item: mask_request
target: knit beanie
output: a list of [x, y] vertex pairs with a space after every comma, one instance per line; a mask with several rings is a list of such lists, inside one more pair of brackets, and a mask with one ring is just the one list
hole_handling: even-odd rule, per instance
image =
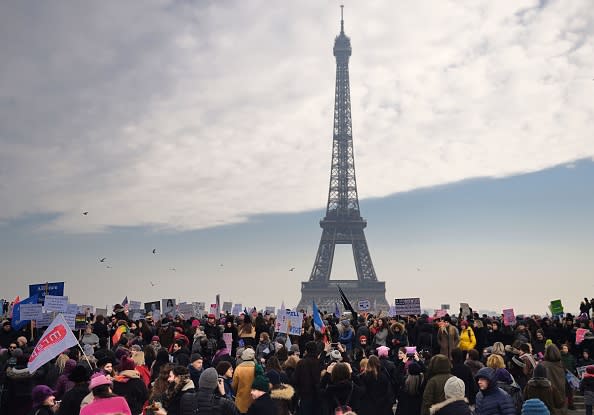
[[444, 392], [446, 399], [452, 398], [457, 399], [464, 398], [465, 394], [465, 385], [463, 381], [455, 376], [451, 376], [446, 382], [444, 386]]
[[546, 378], [547, 376], [547, 371], [546, 367], [542, 364], [537, 364], [533, 371], [533, 377], [536, 378]]
[[269, 392], [269, 381], [268, 377], [264, 376], [264, 373], [261, 365], [256, 365], [255, 372], [255, 376], [254, 380], [252, 384], [252, 389], [254, 389], [262, 391], [266, 393]]
[[539, 399], [529, 399], [525, 401], [522, 407], [521, 415], [550, 415], [550, 412], [544, 403]]
[[211, 367], [207, 369], [200, 375], [199, 382], [199, 389], [213, 390], [217, 387], [218, 383], [218, 374], [216, 369]]
[[37, 408], [41, 406], [46, 399], [51, 396], [54, 395], [54, 391], [49, 387], [45, 385], [38, 385], [33, 388], [31, 393], [31, 397], [32, 403], [33, 408]]

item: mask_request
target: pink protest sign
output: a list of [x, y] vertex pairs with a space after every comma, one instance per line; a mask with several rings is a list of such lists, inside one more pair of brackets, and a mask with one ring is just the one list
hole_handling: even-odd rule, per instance
[[515, 325], [516, 324], [516, 320], [515, 316], [514, 311], [513, 309], [504, 309], [503, 312], [504, 325], [507, 326]]
[[443, 309], [439, 309], [441, 310], [436, 310], [435, 314], [435, 318], [443, 318], [447, 314], [447, 310]]
[[577, 345], [581, 343], [584, 339], [585, 335], [589, 330], [581, 328], [578, 328], [576, 332], [576, 336], [575, 343]]

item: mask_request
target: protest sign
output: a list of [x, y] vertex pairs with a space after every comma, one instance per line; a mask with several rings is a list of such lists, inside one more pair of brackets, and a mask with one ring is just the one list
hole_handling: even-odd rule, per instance
[[275, 307], [273, 306], [266, 306], [265, 309], [265, 314], [271, 315], [269, 314], [274, 314], [275, 310]]
[[64, 296], [64, 282], [54, 282], [50, 283], [34, 284], [29, 285], [29, 296], [38, 295], [38, 303], [43, 304], [45, 299], [46, 295], [60, 296]]
[[[589, 330], [582, 328], [578, 328], [576, 331], [575, 344], [578, 345], [584, 340], [585, 334], [589, 332]], [[22, 307], [21, 309], [21, 315], [22, 313]]]
[[34, 303], [30, 304], [20, 304], [20, 320], [37, 320], [41, 317], [42, 313], [42, 305], [38, 303]]
[[400, 298], [395, 300], [395, 310], [397, 315], [417, 315], [421, 314], [420, 298]]
[[226, 313], [231, 313], [233, 305], [233, 303], [231, 302], [223, 302], [222, 309], [223, 312]]
[[230, 352], [231, 352], [232, 348], [232, 333], [223, 333], [223, 339], [226, 345], [227, 350]]
[[42, 313], [40, 317], [36, 321], [36, 325], [38, 328], [47, 327], [51, 324], [52, 320], [52, 315], [48, 313]]
[[178, 307], [178, 310], [181, 315], [186, 319], [188, 319], [192, 317], [195, 317], [193, 304], [185, 303], [180, 303]]
[[276, 320], [275, 327], [275, 332], [282, 333], [287, 333], [288, 329], [288, 311], [284, 310], [279, 310]]
[[141, 305], [141, 301], [134, 301], [130, 300], [129, 303], [129, 309], [132, 310], [139, 310], [142, 308]]
[[450, 305], [448, 304], [441, 304], [441, 307], [440, 308], [445, 310], [449, 310], [450, 309]]
[[161, 302], [161, 312], [164, 316], [168, 316], [172, 317], [175, 315], [176, 309], [176, 300], [171, 298], [167, 299], [162, 299]]
[[96, 316], [101, 315], [105, 317], [106, 315], [107, 317], [107, 309], [105, 308], [96, 308], [95, 310], [95, 314]]
[[44, 308], [46, 312], [58, 312], [63, 313], [67, 311], [68, 303], [68, 296], [60, 296], [46, 295], [45, 297]]
[[204, 302], [196, 302], [195, 305], [195, 307], [199, 310], [197, 315], [195, 316], [199, 317], [200, 315], [200, 317], [205, 313], [206, 309], [206, 303]]
[[233, 305], [232, 314], [233, 315], [237, 316], [243, 311], [241, 303], [237, 303]]
[[576, 376], [580, 379], [583, 379], [584, 373], [586, 373], [587, 366], [579, 366], [581, 367], [577, 367], [576, 369], [578, 376]]
[[504, 309], [503, 312], [503, 317], [504, 325], [507, 326], [512, 326], [516, 324], [516, 318], [514, 312], [515, 311], [511, 308], [509, 309]]
[[217, 318], [218, 318], [219, 313], [218, 312], [218, 307], [216, 303], [212, 303], [211, 305], [210, 303], [210, 309], [209, 314], [214, 314], [216, 319]]
[[358, 301], [358, 307], [359, 311], [369, 311], [371, 306], [370, 301], [367, 299], [363, 299]]
[[446, 316], [447, 314], [447, 310], [441, 309], [437, 310], [435, 310], [435, 318], [442, 318]]
[[301, 313], [297, 311], [290, 311], [286, 312], [287, 318], [287, 334], [292, 335], [300, 336], [301, 332], [303, 317]]
[[144, 319], [144, 314], [143, 310], [130, 310], [129, 313], [130, 316], [131, 314], [133, 322], [134, 321]]
[[77, 313], [75, 317], [75, 329], [77, 330], [81, 330], [85, 329], [87, 325], [86, 314], [81, 313]]
[[[462, 319], [467, 320], [471, 313], [469, 303], [460, 303], [460, 306]], [[443, 306], [442, 309], [444, 309]]]
[[550, 303], [550, 309], [553, 316], [555, 316], [562, 315], [564, 311], [561, 301], [562, 300], [552, 300]]
[[88, 317], [93, 313], [94, 307], [91, 305], [79, 305], [78, 308], [78, 313], [80, 314], [84, 314]]

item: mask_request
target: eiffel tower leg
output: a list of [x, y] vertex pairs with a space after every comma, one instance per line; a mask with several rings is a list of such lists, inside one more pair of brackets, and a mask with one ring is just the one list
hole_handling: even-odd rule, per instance
[[377, 279], [365, 237], [362, 231], [359, 238], [354, 238], [352, 245], [354, 260], [357, 272], [358, 280], [361, 281], [377, 281]]
[[324, 282], [330, 280], [331, 271], [333, 262], [333, 258], [335, 250], [335, 232], [327, 230], [323, 230], [322, 235], [316, 257], [310, 278], [310, 281], [314, 282]]

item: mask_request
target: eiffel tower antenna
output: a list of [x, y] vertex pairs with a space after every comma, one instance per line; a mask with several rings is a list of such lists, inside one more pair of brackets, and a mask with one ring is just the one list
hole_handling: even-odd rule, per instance
[[[335, 101], [333, 123], [332, 155], [328, 198], [325, 217], [320, 222], [322, 233], [317, 253], [308, 282], [302, 282], [302, 297], [298, 308], [307, 308], [314, 300], [321, 309], [329, 309], [337, 300], [337, 283], [341, 286], [351, 301], [364, 299], [377, 306], [376, 311], [389, 308], [385, 296], [385, 283], [378, 281], [372, 262], [364, 232], [367, 222], [361, 217], [356, 180], [353, 141], [349, 70], [349, 61], [352, 51], [350, 39], [344, 32], [343, 6], [341, 4], [341, 33], [335, 38], [333, 51], [336, 61]], [[357, 280], [330, 280], [336, 244], [351, 245], [354, 258]]]

